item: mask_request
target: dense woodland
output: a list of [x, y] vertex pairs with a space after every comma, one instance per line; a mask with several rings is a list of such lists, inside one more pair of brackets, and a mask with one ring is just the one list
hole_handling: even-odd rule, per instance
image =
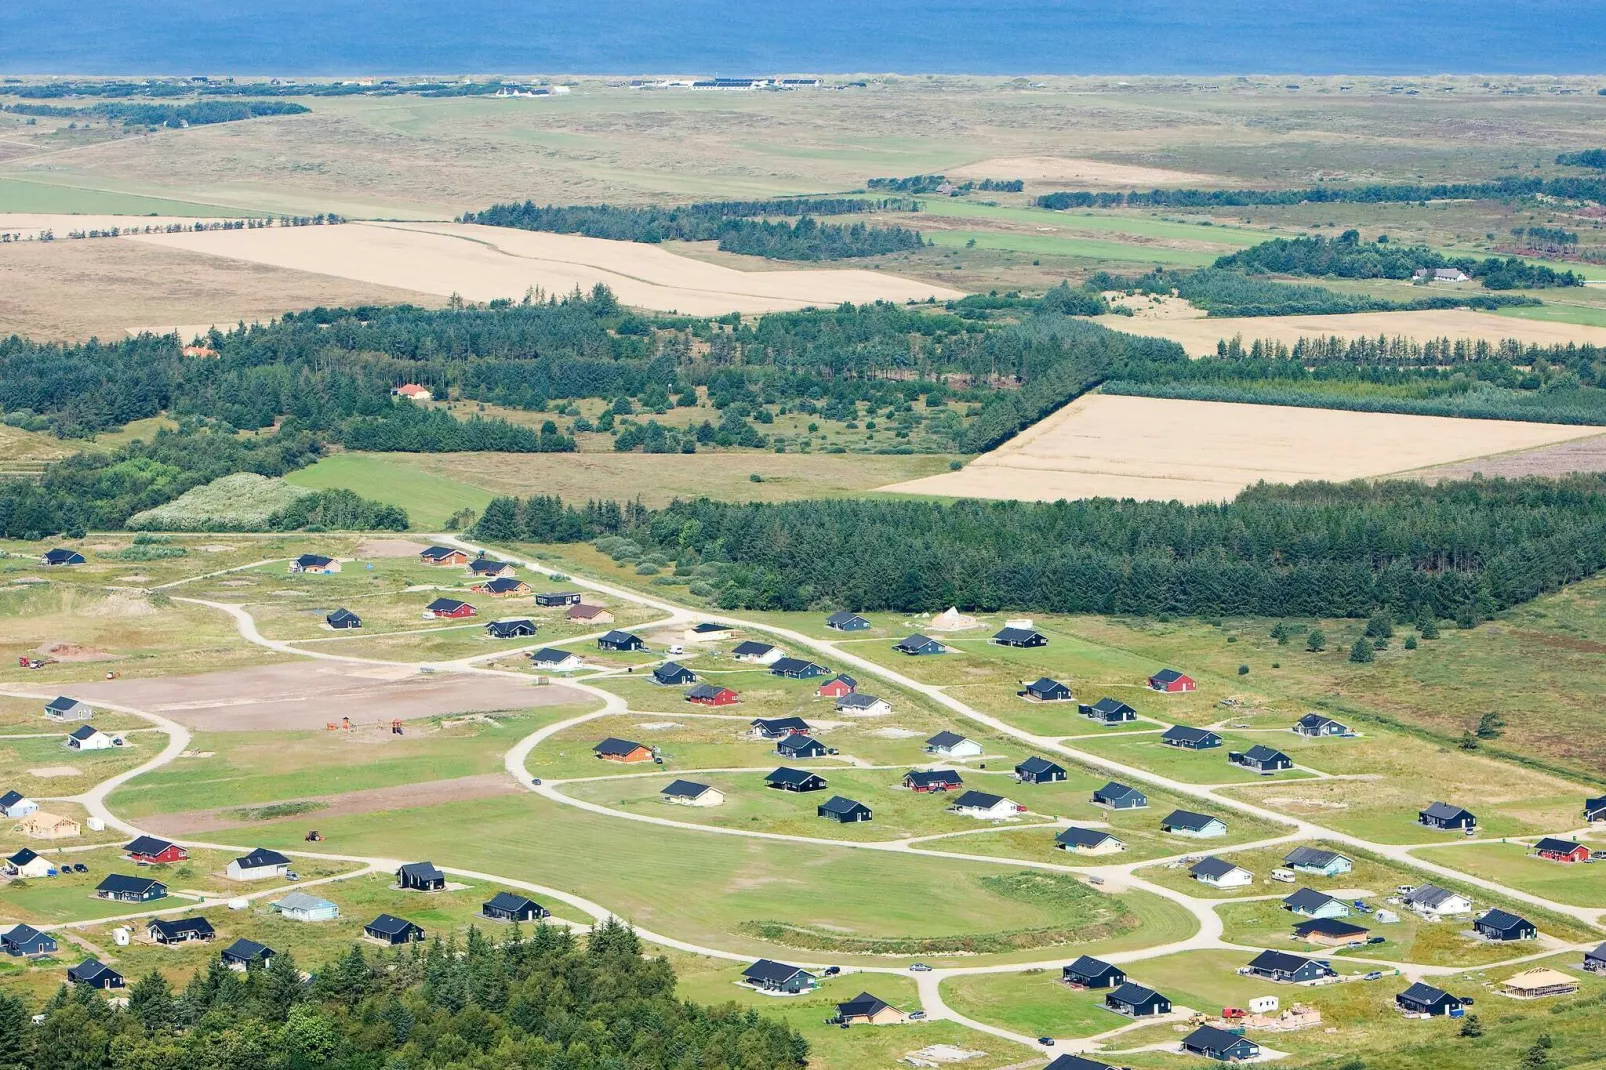
[[1333, 185], [1277, 190], [1233, 189], [1155, 189], [1147, 192], [1063, 191], [1039, 196], [1035, 202], [1039, 207], [1058, 210], [1091, 207], [1168, 207], [1189, 208], [1297, 205], [1303, 203], [1396, 203], [1448, 199], [1474, 199], [1507, 200], [1537, 196], [1606, 202], [1606, 179], [1590, 177], [1537, 177], [1514, 177], [1474, 183]]
[[1557, 156], [1555, 161], [1557, 165], [1586, 167], [1596, 169], [1606, 170], [1606, 149], [1590, 149], [1569, 153], [1562, 153]]
[[1429, 616], [1470, 622], [1606, 568], [1606, 476], [1596, 474], [1555, 481], [1259, 485], [1224, 506], [1096, 499], [1055, 503], [814, 500], [783, 503], [675, 502], [660, 511], [565, 507], [551, 499], [493, 500], [476, 529], [485, 540], [571, 541], [615, 534], [674, 563], [676, 576], [694, 577], [691, 588], [726, 608], [769, 609], [838, 608], [924, 612], [948, 607], [1153, 615], [1365, 616], [1384, 609], [1407, 621]]
[[231, 122], [267, 116], [306, 114], [310, 109], [303, 105], [288, 101], [234, 101], [210, 100], [186, 104], [168, 104], [109, 102], [83, 107], [74, 107], [38, 104], [4, 104], [0, 109], [20, 114], [84, 120], [98, 119], [121, 121], [124, 125], [175, 128]]
[[130, 981], [127, 1008], [118, 1009], [89, 987], [63, 988], [43, 1006], [41, 1023], [29, 1020], [36, 1008], [0, 993], [0, 1067], [4, 1070], [243, 1070], [358, 1070], [450, 1068], [459, 1070], [804, 1070], [808, 1043], [785, 1023], [730, 1004], [711, 1008], [677, 1000], [675, 975], [665, 959], [644, 959], [634, 931], [610, 921], [579, 942], [565, 930], [540, 925], [525, 937], [515, 925], [499, 944], [472, 928], [463, 942], [455, 937], [381, 955], [355, 947], [304, 982], [290, 953], [276, 954], [265, 967], [238, 974], [215, 961], [176, 993], [158, 972]]
[[1447, 257], [1426, 247], [1393, 245], [1383, 238], [1376, 242], [1362, 242], [1358, 230], [1348, 230], [1332, 241], [1319, 235], [1274, 239], [1217, 259], [1214, 268], [1241, 271], [1250, 275], [1269, 273], [1314, 277], [1410, 279], [1417, 269], [1456, 268], [1493, 290], [1583, 286], [1586, 279], [1572, 271], [1560, 272], [1516, 258]]

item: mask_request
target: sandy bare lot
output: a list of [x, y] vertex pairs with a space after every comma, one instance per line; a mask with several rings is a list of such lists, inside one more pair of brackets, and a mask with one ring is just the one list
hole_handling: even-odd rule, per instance
[[126, 241], [309, 272], [319, 272], [350, 280], [447, 296], [455, 292], [473, 301], [522, 297], [531, 286], [560, 294], [606, 282], [623, 303], [639, 307], [698, 315], [782, 310], [852, 301], [950, 299], [963, 293], [873, 270], [839, 269], [746, 272], [680, 256], [654, 245], [451, 223], [353, 223], [340, 226], [136, 236]]
[[411, 669], [326, 662], [300, 662], [188, 676], [94, 682], [79, 687], [77, 694], [92, 702], [97, 698], [159, 713], [192, 728], [205, 731], [254, 731], [318, 729], [347, 715], [358, 727], [396, 719], [416, 719], [445, 714], [536, 707], [584, 700], [581, 694], [559, 685], [535, 686], [489, 675], [447, 674], [422, 675]]
[[1258, 481], [1289, 483], [1314, 479], [1344, 480], [1374, 476], [1599, 435], [1599, 428], [1119, 396], [1089, 395], [1043, 421], [1000, 448], [973, 461], [963, 469], [881, 488], [910, 493], [1003, 499], [1050, 500], [1107, 496], [1197, 502], [1226, 500]]
[[1606, 345], [1606, 328], [1517, 318], [1467, 310], [1412, 311], [1311, 316], [1201, 318], [1177, 314], [1142, 316], [1099, 316], [1096, 320], [1115, 330], [1178, 341], [1193, 357], [1215, 354], [1218, 340], [1241, 336], [1246, 346], [1255, 339], [1268, 339], [1292, 345], [1302, 337], [1355, 337], [1404, 336], [1419, 340], [1472, 338], [1496, 341], [1509, 338], [1541, 345], [1572, 342]]
[[[323, 795], [311, 795], [293, 801], [317, 801], [327, 805], [306, 815], [310, 823], [329, 817], [368, 813], [476, 799], [519, 792], [520, 788], [506, 773], [490, 773], [443, 780]], [[228, 807], [153, 816], [142, 822], [153, 832], [172, 837], [185, 837], [242, 825], [240, 818], [231, 814]]]
[[1197, 185], [1218, 186], [1231, 183], [1219, 176], [1185, 171], [1088, 159], [1034, 156], [989, 158], [944, 172], [953, 177], [977, 179], [1022, 179], [1029, 183], [1075, 187], [1099, 186], [1149, 188], [1158, 186]]

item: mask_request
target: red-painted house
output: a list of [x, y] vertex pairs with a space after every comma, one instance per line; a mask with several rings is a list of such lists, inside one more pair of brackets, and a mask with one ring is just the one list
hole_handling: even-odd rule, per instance
[[686, 695], [686, 700], [693, 703], [710, 706], [723, 706], [737, 703], [739, 699], [738, 693], [729, 688], [711, 684], [698, 684], [690, 689]]
[[841, 698], [856, 691], [856, 680], [844, 674], [839, 674], [835, 678], [820, 686], [817, 691], [818, 696], [830, 698]]
[[477, 613], [472, 605], [458, 600], [443, 597], [435, 600], [428, 605], [425, 610], [425, 617], [452, 619], [471, 617]]
[[1543, 837], [1534, 844], [1534, 852], [1538, 857], [1548, 860], [1565, 863], [1586, 862], [1591, 856], [1590, 848], [1583, 844], [1574, 841], [1553, 837]]
[[186, 860], [189, 856], [184, 848], [168, 841], [153, 837], [142, 835], [124, 846], [124, 850], [128, 859], [138, 864], [169, 864]]
[[1149, 678], [1148, 685], [1152, 690], [1169, 693], [1190, 692], [1196, 690], [1197, 684], [1191, 677], [1171, 669], [1163, 669]]

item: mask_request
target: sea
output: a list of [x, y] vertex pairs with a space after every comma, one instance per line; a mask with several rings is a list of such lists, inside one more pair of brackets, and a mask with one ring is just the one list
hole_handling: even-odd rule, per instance
[[1035, 75], [1460, 74], [1606, 74], [1606, 2], [1597, 0], [908, 0], [214, 0], [0, 0], [0, 74], [353, 76], [439, 74], [668, 74], [739, 77], [808, 73]]

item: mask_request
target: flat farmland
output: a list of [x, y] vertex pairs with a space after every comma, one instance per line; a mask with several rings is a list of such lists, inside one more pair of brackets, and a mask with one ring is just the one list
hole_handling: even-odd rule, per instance
[[1093, 394], [1079, 400], [960, 470], [885, 486], [882, 491], [943, 496], [1047, 501], [1095, 497], [1177, 500], [1187, 503], [1224, 501], [1259, 481], [1282, 483], [1366, 478], [1598, 435], [1597, 428], [1519, 422], [1339, 411]]
[[361, 282], [445, 296], [456, 293], [469, 300], [520, 299], [533, 287], [555, 295], [606, 283], [625, 305], [696, 315], [719, 315], [732, 311], [752, 313], [871, 301], [946, 300], [961, 297], [964, 292], [865, 269], [813, 269], [747, 272], [680, 256], [654, 245], [463, 224], [437, 223], [389, 223], [132, 236], [127, 241]]

